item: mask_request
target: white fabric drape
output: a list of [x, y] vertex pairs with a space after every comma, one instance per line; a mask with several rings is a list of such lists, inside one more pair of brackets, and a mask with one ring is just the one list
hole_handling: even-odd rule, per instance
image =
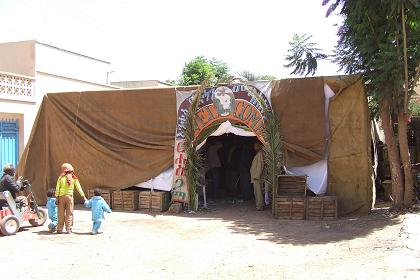
[[[240, 136], [256, 136], [255, 133], [236, 127], [231, 124], [229, 120], [228, 120], [220, 124], [220, 126], [209, 136], [219, 136], [224, 134], [231, 133]], [[204, 141], [197, 146], [197, 150], [201, 148], [206, 142], [207, 138]]]
[[150, 189], [155, 190], [170, 191], [171, 189], [171, 185], [173, 173], [173, 169], [172, 167], [168, 169], [161, 173], [157, 176], [145, 182], [139, 183], [135, 185], [137, 187]]
[[318, 195], [322, 195], [326, 193], [327, 189], [327, 160], [321, 160], [311, 165], [300, 167], [295, 167], [288, 169], [290, 172], [289, 174], [302, 176], [303, 175], [307, 175], [307, 185], [309, 189]]

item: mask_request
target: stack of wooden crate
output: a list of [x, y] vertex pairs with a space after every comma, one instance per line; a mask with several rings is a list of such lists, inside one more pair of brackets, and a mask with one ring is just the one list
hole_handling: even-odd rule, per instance
[[[111, 209], [112, 207], [112, 201], [111, 196], [112, 198], [111, 191], [101, 189], [102, 191], [102, 196], [103, 198], [107, 203], [110, 207]], [[88, 192], [88, 197], [89, 199], [93, 197], [94, 195], [94, 191], [93, 189], [89, 189]]]
[[321, 197], [307, 197], [306, 218], [310, 220], [316, 220], [333, 219], [337, 218], [337, 201], [336, 196], [323, 196]]
[[112, 205], [114, 210], [122, 210], [133, 211], [138, 209], [139, 195], [139, 191], [127, 190], [123, 191], [113, 191], [112, 194]]
[[306, 211], [306, 176], [280, 175], [278, 178], [278, 183], [277, 190], [275, 198], [274, 203], [276, 203], [275, 208], [275, 215], [280, 219], [305, 219]]
[[313, 196], [307, 196], [307, 176], [281, 175], [278, 178], [278, 183], [276, 195], [274, 200], [275, 206], [275, 214], [278, 219], [307, 219], [314, 220], [333, 219], [337, 218], [338, 207], [337, 202], [337, 198], [334, 196], [321, 196], [317, 197]]
[[139, 194], [139, 209], [142, 210], [146, 209], [152, 211], [158, 211], [162, 212], [168, 210], [170, 202], [169, 195], [169, 193], [164, 191], [141, 191]]

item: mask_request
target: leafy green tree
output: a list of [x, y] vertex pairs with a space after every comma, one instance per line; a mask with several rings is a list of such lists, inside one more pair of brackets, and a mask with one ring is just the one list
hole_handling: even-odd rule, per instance
[[214, 70], [214, 75], [216, 79], [214, 84], [221, 83], [229, 83], [232, 79], [233, 78], [231, 74], [230, 73], [229, 65], [221, 60], [218, 60], [214, 58], [212, 58], [209, 62], [212, 66]]
[[214, 84], [229, 82], [231, 76], [229, 73], [229, 67], [224, 61], [218, 60], [214, 58], [209, 60], [203, 56], [198, 56], [189, 62], [185, 64], [184, 68], [183, 68], [179, 84], [182, 85], [199, 85], [208, 78], [210, 85], [216, 85]]
[[[341, 66], [349, 74], [357, 73], [362, 75], [371, 101], [378, 104], [379, 112], [383, 125], [389, 157], [392, 180], [393, 206], [398, 208], [412, 205], [413, 196], [411, 168], [408, 149], [407, 133], [408, 106], [410, 97], [419, 79], [420, 45], [419, 0], [388, 0], [376, 1], [354, 0], [324, 0], [322, 5], [329, 5], [327, 16], [339, 8], [339, 13], [344, 19], [338, 33], [339, 38], [333, 60]], [[398, 134], [399, 152], [393, 130], [391, 116], [397, 116], [398, 122]], [[403, 168], [403, 174], [401, 170], [401, 161]]]
[[409, 110], [413, 115], [420, 116], [420, 98], [417, 99], [419, 100], [413, 99], [411, 99], [409, 105]]
[[269, 81], [278, 79], [275, 76], [271, 75], [257, 75], [247, 70], [244, 70], [237, 73], [237, 75], [242, 79], [248, 81], [265, 80], [269, 80]]
[[167, 83], [173, 86], [179, 85], [177, 84], [179, 83], [175, 80], [169, 79], [164, 82]]
[[270, 81], [275, 80], [278, 78], [273, 75], [261, 75], [257, 77], [257, 80], [266, 80]]
[[293, 68], [293, 71], [289, 74], [306, 75], [314, 75], [317, 69], [319, 60], [325, 59], [328, 57], [326, 54], [322, 53], [320, 49], [316, 47], [316, 43], [310, 41], [313, 35], [303, 34], [304, 35], [293, 34], [292, 41], [289, 41], [290, 48], [285, 58], [289, 63], [283, 66], [289, 68]]
[[256, 75], [253, 73], [247, 70], [242, 70], [244, 71], [241, 71], [237, 73], [239, 77], [240, 78], [246, 81], [253, 81], [257, 80], [257, 75]]

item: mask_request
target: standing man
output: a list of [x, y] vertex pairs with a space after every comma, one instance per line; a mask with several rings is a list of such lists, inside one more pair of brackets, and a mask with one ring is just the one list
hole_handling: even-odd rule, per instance
[[221, 188], [221, 163], [218, 152], [223, 146], [220, 141], [216, 141], [211, 136], [208, 140], [207, 157], [207, 165], [208, 171], [207, 175], [209, 182], [209, 193], [214, 197], [220, 196]]
[[61, 167], [61, 173], [57, 181], [56, 190], [55, 194], [57, 198], [58, 208], [58, 216], [57, 233], [62, 234], [64, 223], [68, 234], [72, 233], [73, 219], [74, 200], [73, 198], [74, 188], [76, 188], [78, 192], [84, 199], [84, 201], [87, 201], [78, 179], [78, 177], [74, 174], [74, 170], [71, 164], [65, 162]]
[[254, 150], [253, 143], [247, 140], [246, 139], [242, 146], [241, 151], [239, 163], [240, 181], [240, 185], [241, 199], [246, 201], [251, 199], [252, 195], [252, 190], [253, 188], [251, 182], [250, 170], [252, 162], [254, 155]]
[[262, 178], [264, 166], [264, 159], [263, 154], [262, 143], [258, 141], [254, 142], [254, 147], [256, 154], [253, 159], [251, 166], [250, 172], [251, 178], [251, 183], [254, 183], [253, 184], [256, 206], [257, 211], [260, 211], [264, 210], [264, 199], [262, 187], [263, 182]]

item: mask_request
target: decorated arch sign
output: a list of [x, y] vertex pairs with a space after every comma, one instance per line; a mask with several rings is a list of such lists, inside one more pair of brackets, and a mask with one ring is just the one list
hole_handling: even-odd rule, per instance
[[[194, 129], [194, 139], [198, 139], [205, 129], [212, 125], [228, 120], [232, 123], [244, 126], [250, 131], [252, 131], [260, 141], [265, 142], [264, 137], [265, 126], [264, 125], [264, 106], [271, 111], [270, 97], [271, 87], [271, 82], [257, 82], [250, 85], [236, 84], [207, 88], [204, 90], [198, 105], [195, 116]], [[187, 117], [196, 92], [197, 91], [177, 91], [177, 122], [175, 139], [174, 158], [174, 172], [172, 186], [172, 201], [177, 202], [187, 203], [189, 199], [186, 175], [186, 169], [187, 155], [185, 149], [185, 126]]]

